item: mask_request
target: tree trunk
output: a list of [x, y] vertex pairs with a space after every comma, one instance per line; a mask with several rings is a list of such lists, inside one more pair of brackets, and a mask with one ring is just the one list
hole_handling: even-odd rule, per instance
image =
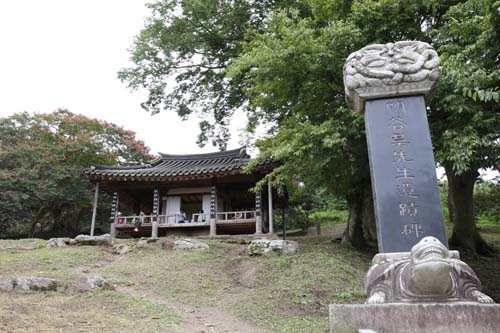
[[376, 240], [376, 231], [371, 188], [369, 183], [351, 190], [347, 195], [347, 202], [349, 214], [348, 223], [345, 231], [344, 232], [342, 243], [345, 244], [349, 244], [356, 248], [361, 248], [365, 246], [370, 242]]
[[304, 212], [303, 227], [303, 232], [306, 236], [308, 233], [309, 222], [308, 217], [308, 213], [305, 209], [303, 212]]
[[455, 220], [452, 235], [450, 239], [450, 246], [475, 253], [490, 255], [493, 253], [493, 249], [487, 245], [480, 235], [475, 225], [473, 206], [473, 195], [474, 185], [479, 174], [477, 171], [473, 170], [468, 171], [460, 175], [456, 175], [450, 167], [445, 167], [446, 172], [450, 188], [452, 192], [452, 196], [455, 209]]
[[373, 197], [372, 189], [371, 184], [365, 188], [363, 199], [363, 208], [362, 217], [363, 233], [366, 241], [372, 243], [376, 246], [377, 240], [377, 232], [375, 218], [375, 213]]
[[455, 219], [455, 206], [453, 198], [453, 193], [449, 180], [448, 182], [448, 191], [447, 204], [449, 217], [449, 221], [450, 223], [454, 223]]
[[34, 238], [36, 234], [40, 232], [42, 228], [42, 224], [40, 222], [41, 218], [45, 208], [43, 206], [38, 209], [38, 210], [32, 221], [31, 227], [30, 230], [31, 238]]

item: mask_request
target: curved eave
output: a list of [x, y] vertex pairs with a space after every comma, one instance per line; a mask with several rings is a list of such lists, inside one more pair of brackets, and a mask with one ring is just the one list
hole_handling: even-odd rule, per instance
[[241, 168], [236, 170], [230, 170], [218, 172], [205, 173], [191, 174], [179, 174], [172, 176], [135, 176], [105, 175], [90, 175], [88, 176], [91, 181], [106, 181], [129, 182], [175, 182], [182, 181], [199, 180], [203, 180], [215, 178], [220, 178], [228, 176], [238, 175], [242, 175]]

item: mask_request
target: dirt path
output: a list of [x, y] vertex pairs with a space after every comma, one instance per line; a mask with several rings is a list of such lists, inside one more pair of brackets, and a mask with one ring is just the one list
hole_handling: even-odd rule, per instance
[[182, 323], [171, 327], [168, 332], [183, 333], [223, 333], [228, 332], [233, 333], [269, 333], [269, 331], [251, 325], [225, 312], [212, 308], [195, 308], [191, 306], [183, 304], [169, 302], [161, 297], [143, 292], [137, 291], [129, 287], [118, 287], [117, 290], [127, 293], [131, 295], [166, 305], [176, 310], [183, 318]]
[[[171, 302], [160, 296], [144, 291], [139, 291], [127, 286], [117, 286], [115, 290], [137, 297], [165, 305], [175, 310], [178, 315], [184, 320], [179, 324], [175, 324], [168, 328], [168, 332], [177, 333], [269, 333], [270, 331], [253, 326], [226, 312], [213, 308], [200, 308], [178, 303]], [[82, 266], [75, 268], [75, 272], [79, 275], [87, 277], [94, 275], [100, 275], [99, 270], [104, 266], [118, 260], [123, 260], [127, 257], [110, 254], [100, 260], [91, 267]]]

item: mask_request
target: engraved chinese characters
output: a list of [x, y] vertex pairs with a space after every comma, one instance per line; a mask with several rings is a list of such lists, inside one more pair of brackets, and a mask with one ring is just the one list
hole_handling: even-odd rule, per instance
[[424, 98], [419, 96], [366, 101], [366, 107], [365, 116], [376, 214], [379, 248], [380, 252], [402, 252], [407, 251], [422, 238], [426, 236], [433, 236], [438, 238], [443, 244], [447, 244], [435, 170], [434, 160], [425, 109]]
[[[416, 160], [409, 156], [407, 146], [412, 143], [406, 137], [405, 129], [409, 126], [406, 119], [406, 110], [404, 102], [386, 102], [385, 107], [389, 112], [388, 117], [390, 117], [388, 125], [392, 130], [393, 161], [394, 166], [396, 170], [396, 189], [399, 195], [399, 216], [405, 216], [416, 217], [418, 214], [418, 206], [416, 200], [419, 196], [415, 190], [415, 186], [413, 182], [414, 175], [412, 173], [411, 164]], [[408, 237], [413, 235], [419, 239], [425, 232], [421, 224], [415, 223], [403, 224], [401, 233]]]

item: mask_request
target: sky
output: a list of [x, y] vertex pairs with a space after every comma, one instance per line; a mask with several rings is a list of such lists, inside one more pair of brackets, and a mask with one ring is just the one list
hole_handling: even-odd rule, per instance
[[[0, 2], [0, 118], [24, 111], [46, 113], [62, 108], [90, 117], [106, 120], [136, 132], [138, 138], [144, 141], [154, 154], [158, 152], [180, 154], [207, 152], [218, 150], [210, 145], [202, 149], [197, 146], [198, 120], [195, 116], [184, 122], [173, 112], [165, 112], [152, 116], [140, 107], [140, 103], [146, 99], [145, 91], [131, 92], [129, 88], [116, 77], [119, 69], [130, 65], [128, 50], [132, 44], [134, 36], [139, 33], [149, 12], [145, 5], [148, 1], [138, 0], [11, 0]], [[229, 143], [228, 149], [239, 147], [238, 140], [239, 129], [245, 125], [240, 116], [237, 124], [232, 124], [233, 139]]]
[[[160, 152], [174, 154], [185, 154], [216, 151], [210, 144], [202, 149], [197, 146], [198, 120], [194, 115], [188, 121], [181, 121], [174, 111], [165, 112], [152, 116], [140, 107], [140, 103], [146, 99], [145, 91], [132, 91], [116, 77], [119, 69], [130, 65], [128, 50], [132, 44], [134, 36], [139, 33], [149, 12], [145, 6], [146, 0], [6, 0], [0, 2], [0, 118], [24, 111], [46, 113], [62, 108], [90, 117], [106, 120], [136, 132], [138, 137], [150, 147], [153, 154]], [[230, 127], [233, 138], [229, 141], [228, 149], [239, 147], [239, 134], [246, 123], [244, 117], [237, 116]], [[499, 176], [496, 171], [483, 172], [487, 179]], [[444, 173], [438, 169], [438, 178]]]

